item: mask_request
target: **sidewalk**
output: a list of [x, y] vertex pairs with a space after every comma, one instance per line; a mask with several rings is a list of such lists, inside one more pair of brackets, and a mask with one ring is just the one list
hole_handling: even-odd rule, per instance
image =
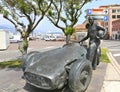
[[101, 92], [120, 92], [120, 66], [114, 58], [111, 53], [110, 51], [108, 54], [108, 56], [111, 61], [112, 62], [107, 65], [106, 74], [104, 78], [103, 86], [102, 87]]

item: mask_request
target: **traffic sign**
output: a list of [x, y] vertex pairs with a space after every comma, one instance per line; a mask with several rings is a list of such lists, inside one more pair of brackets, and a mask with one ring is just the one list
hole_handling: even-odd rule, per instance
[[108, 21], [108, 16], [104, 16], [104, 21]]
[[88, 14], [92, 14], [92, 9], [88, 9]]

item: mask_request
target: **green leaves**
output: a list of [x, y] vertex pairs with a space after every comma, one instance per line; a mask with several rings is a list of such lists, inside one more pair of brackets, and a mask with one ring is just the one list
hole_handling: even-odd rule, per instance
[[3, 10], [3, 12], [2, 12], [4, 17], [7, 17], [9, 13], [7, 10]]
[[71, 35], [75, 32], [75, 28], [71, 27], [67, 27], [64, 32], [66, 36], [67, 35], [70, 34]]
[[14, 7], [15, 5], [14, 0], [4, 0], [10, 5], [8, 6]]
[[48, 18], [54, 25], [62, 30], [66, 36], [66, 43], [69, 43], [69, 39], [70, 41], [69, 36], [72, 35], [75, 31], [74, 27], [73, 29], [74, 26], [77, 22], [79, 18], [82, 13], [81, 11], [83, 6], [88, 2], [93, 1], [91, 0], [53, 0], [50, 10], [48, 12], [47, 16]]
[[52, 17], [53, 14], [51, 9], [48, 10], [48, 15]]
[[65, 23], [67, 22], [67, 19], [63, 17], [60, 18], [61, 20], [62, 21]]
[[29, 3], [24, 1], [25, 0], [16, 0], [16, 4], [17, 2], [16, 7], [17, 9], [22, 10], [20, 11], [24, 13], [25, 12], [30, 14], [31, 12], [32, 14], [32, 6], [31, 8], [32, 3], [31, 6], [29, 1]]

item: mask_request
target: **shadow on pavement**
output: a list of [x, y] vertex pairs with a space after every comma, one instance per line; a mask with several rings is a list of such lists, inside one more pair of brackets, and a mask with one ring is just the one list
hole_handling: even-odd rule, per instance
[[21, 71], [23, 69], [19, 68], [7, 68], [4, 70], [8, 71], [12, 71], [10, 70], [17, 71]]
[[33, 86], [27, 83], [26, 83], [24, 87], [24, 91], [25, 90], [29, 92], [71, 92], [68, 87], [69, 86], [65, 86], [64, 88], [57, 90], [59, 89], [55, 90], [44, 90]]

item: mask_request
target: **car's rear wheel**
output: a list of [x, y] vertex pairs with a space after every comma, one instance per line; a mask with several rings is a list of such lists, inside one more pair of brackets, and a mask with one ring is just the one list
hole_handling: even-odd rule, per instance
[[100, 61], [101, 52], [101, 48], [99, 47], [97, 51], [97, 65], [99, 65]]
[[69, 78], [68, 83], [69, 81], [68, 85], [69, 83], [69, 87], [72, 92], [85, 92], [85, 91], [87, 88], [90, 82], [92, 74], [92, 69], [91, 62], [87, 60], [82, 60], [84, 61], [77, 60], [73, 65], [71, 68], [70, 72], [69, 73]]

